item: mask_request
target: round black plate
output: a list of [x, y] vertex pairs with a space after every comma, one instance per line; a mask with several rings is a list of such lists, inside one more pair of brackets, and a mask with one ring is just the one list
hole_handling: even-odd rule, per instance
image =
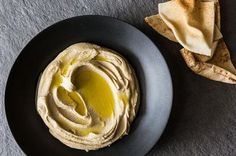
[[[33, 38], [22, 51], [13, 66], [8, 79], [5, 95], [5, 110], [10, 129], [16, 141], [24, 152], [28, 155], [41, 156], [53, 155], [60, 156], [66, 156], [99, 155], [103, 156], [107, 155], [132, 156], [145, 155], [153, 146], [159, 138], [164, 129], [168, 119], [172, 103], [172, 84], [168, 68], [162, 56], [157, 48], [148, 37], [134, 27], [124, 22], [113, 18], [101, 16], [79, 16], [62, 21], [51, 26], [46, 29]], [[135, 70], [138, 78], [141, 90], [141, 99], [139, 111], [135, 120], [131, 126], [131, 130], [129, 134], [108, 147], [95, 151], [91, 151], [87, 152], [70, 148], [64, 145], [56, 139], [49, 133], [47, 128], [38, 114], [35, 107], [35, 95], [37, 82], [40, 74], [50, 61], [51, 61], [63, 50], [70, 45], [79, 42], [90, 42], [104, 46], [115, 50], [124, 56], [128, 60]]]

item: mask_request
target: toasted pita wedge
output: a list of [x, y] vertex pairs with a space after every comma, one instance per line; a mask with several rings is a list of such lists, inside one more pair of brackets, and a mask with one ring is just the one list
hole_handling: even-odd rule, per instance
[[218, 47], [218, 42], [220, 41], [216, 40], [218, 41], [214, 41], [212, 46], [212, 50], [211, 48], [213, 55], [213, 56], [207, 56], [199, 54], [194, 53], [193, 55], [197, 58], [198, 58], [198, 60], [202, 62], [206, 62], [212, 58], [214, 55], [217, 45]]
[[230, 53], [223, 39], [221, 40], [220, 40], [214, 55], [214, 57], [212, 57], [212, 59], [207, 62], [213, 64], [214, 64], [220, 67], [225, 69], [234, 74], [236, 74], [236, 70], [232, 62], [230, 57]]
[[[214, 37], [214, 41], [212, 47], [212, 54], [214, 55], [215, 50], [218, 44], [218, 39], [219, 41], [222, 37], [223, 39], [223, 36], [220, 31], [221, 27], [220, 14], [220, 8], [219, 1], [217, 0], [202, 0], [202, 2], [215, 2], [215, 24]], [[205, 62], [211, 59], [212, 57], [202, 55], [198, 54], [194, 54], [195, 57], [198, 58], [199, 61], [204, 62]]]
[[[178, 42], [175, 37], [172, 31], [165, 23], [161, 18], [159, 14], [151, 16], [145, 18], [145, 21], [155, 30], [163, 36], [167, 38], [172, 41], [177, 42]], [[218, 0], [202, 0], [202, 2], [214, 2], [215, 6], [215, 22], [214, 37], [214, 41], [212, 45], [211, 51], [212, 55], [213, 55], [218, 43], [218, 40], [222, 38], [223, 37], [220, 31], [220, 6]], [[194, 54], [197, 58], [203, 62], [205, 62], [212, 58], [210, 57], [212, 56], [207, 56], [199, 54]]]
[[[212, 56], [207, 56], [199, 54], [194, 53], [184, 48], [180, 50], [183, 57], [187, 65], [191, 70], [200, 75], [204, 77], [208, 78], [212, 80], [228, 83], [232, 84], [236, 84], [236, 70], [230, 59], [230, 54], [224, 41], [222, 38], [223, 37], [220, 31], [221, 27], [220, 16], [220, 8], [219, 1], [217, 0], [202, 0], [202, 2], [214, 2], [215, 8], [215, 20], [213, 40], [212, 46], [211, 50]], [[160, 15], [153, 15], [155, 16], [146, 17], [145, 20], [152, 28], [165, 37], [175, 42], [179, 42], [176, 38], [174, 33], [162, 19]], [[189, 5], [188, 7], [192, 7], [192, 9], [195, 4], [196, 3], [191, 0], [176, 0], [179, 1], [185, 2], [184, 5]], [[190, 4], [187, 3], [190, 2]]]
[[[145, 22], [149, 25], [156, 31], [163, 36], [167, 38], [172, 41], [177, 42], [178, 42], [175, 37], [172, 31], [167, 25], [161, 18], [159, 14], [155, 15], [153, 15], [145, 18]], [[201, 0], [204, 2], [211, 2], [211, 1], [215, 2], [215, 20], [214, 37], [214, 41], [218, 40], [223, 37], [220, 31], [220, 9], [218, 0]]]
[[212, 49], [214, 35], [215, 25], [215, 2], [203, 2], [196, 0], [174, 0], [159, 4], [159, 13], [161, 18], [172, 31], [175, 37], [180, 44], [185, 48], [195, 53], [202, 54], [208, 56], [213, 56], [212, 52], [211, 47]]
[[221, 22], [220, 7], [219, 0], [200, 0], [203, 2], [214, 2], [215, 4], [215, 23], [219, 29], [220, 31], [221, 27]]
[[230, 54], [224, 41], [221, 39], [216, 49], [214, 56], [210, 60], [206, 62], [202, 62], [198, 60], [194, 54], [186, 49], [181, 49], [180, 51], [188, 67], [195, 73], [212, 80], [223, 82], [231, 84], [236, 84], [236, 72], [235, 68], [232, 63], [230, 58]]
[[145, 18], [145, 22], [149, 25], [156, 31], [163, 36], [167, 38], [172, 41], [177, 42], [178, 42], [175, 37], [172, 31], [165, 23], [161, 18], [159, 14], [151, 16]]

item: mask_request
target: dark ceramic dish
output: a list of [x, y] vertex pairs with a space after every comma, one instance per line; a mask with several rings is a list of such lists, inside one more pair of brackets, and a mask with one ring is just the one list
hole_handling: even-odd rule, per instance
[[[96, 155], [103, 156], [107, 155], [111, 156], [135, 156], [144, 155], [152, 148], [159, 138], [163, 131], [167, 122], [170, 113], [172, 102], [172, 84], [168, 68], [162, 56], [157, 48], [150, 39], [137, 29], [129, 24], [113, 18], [101, 16], [81, 16], [68, 19], [55, 24], [46, 29], [33, 38], [22, 51], [13, 66], [8, 79], [5, 95], [5, 110], [10, 129], [16, 141], [24, 152], [30, 156], [44, 156], [51, 155], [58, 156], [69, 156]], [[63, 50], [70, 45], [79, 42], [92, 42], [115, 50], [125, 57], [135, 69], [139, 82], [141, 90], [141, 100], [138, 114], [135, 120], [131, 126], [131, 130], [129, 134], [108, 147], [95, 151], [91, 151], [87, 152], [70, 148], [64, 145], [52, 136], [48, 131], [48, 129], [38, 114], [35, 107], [35, 95], [37, 82], [40, 74], [50, 61], [51, 61]]]

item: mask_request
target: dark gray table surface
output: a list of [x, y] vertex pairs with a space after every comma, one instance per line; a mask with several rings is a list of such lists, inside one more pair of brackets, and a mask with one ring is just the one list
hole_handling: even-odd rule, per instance
[[[105, 15], [119, 18], [132, 24], [139, 28], [149, 36], [159, 48], [167, 61], [172, 76], [174, 88], [174, 98], [173, 107], [169, 122], [165, 131], [161, 138], [148, 155], [177, 155], [181, 156], [198, 155], [214, 155], [218, 156], [227, 155], [236, 155], [236, 86], [224, 84], [208, 80], [192, 73], [186, 66], [179, 52], [180, 46], [164, 38], [156, 33], [142, 22], [144, 17], [158, 12], [158, 3], [165, 0], [66, 0], [1, 0], [0, 3], [0, 155], [6, 155], [13, 156], [24, 155], [14, 140], [7, 125], [4, 109], [4, 94], [7, 77], [15, 59], [23, 48], [37, 33], [56, 22], [73, 16], [90, 14], [101, 15]], [[231, 52], [233, 62], [236, 64], [236, 0], [226, 0], [221, 2], [222, 20], [222, 31], [225, 40]]]

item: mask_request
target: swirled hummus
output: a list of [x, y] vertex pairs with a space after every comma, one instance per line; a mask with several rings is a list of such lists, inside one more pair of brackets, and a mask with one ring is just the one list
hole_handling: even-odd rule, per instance
[[124, 135], [128, 134], [131, 122], [132, 122], [137, 112], [139, 95], [139, 90], [137, 80], [133, 70], [125, 59], [112, 50], [88, 43], [78, 43], [73, 45], [72, 45], [59, 54], [45, 69], [40, 78], [37, 90], [37, 110], [52, 135], [66, 145], [73, 148], [85, 150], [93, 150], [108, 146]]

